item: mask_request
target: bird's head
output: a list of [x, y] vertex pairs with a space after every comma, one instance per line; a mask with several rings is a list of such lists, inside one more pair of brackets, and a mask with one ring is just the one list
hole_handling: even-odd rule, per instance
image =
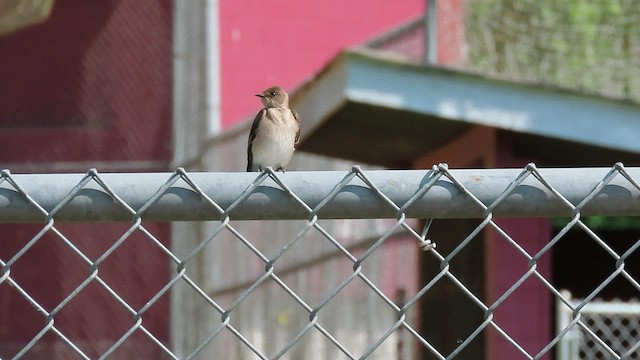
[[267, 108], [288, 107], [289, 99], [288, 93], [278, 86], [272, 86], [261, 93], [255, 95], [261, 98], [262, 104]]

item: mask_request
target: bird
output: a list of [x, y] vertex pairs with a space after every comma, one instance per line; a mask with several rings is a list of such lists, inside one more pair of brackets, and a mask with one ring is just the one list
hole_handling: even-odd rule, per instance
[[297, 112], [289, 108], [289, 95], [280, 86], [271, 86], [256, 96], [260, 97], [264, 108], [259, 111], [252, 124], [248, 139], [247, 154], [247, 172], [256, 171], [263, 171], [267, 166], [284, 173], [299, 141], [300, 133], [300, 119]]

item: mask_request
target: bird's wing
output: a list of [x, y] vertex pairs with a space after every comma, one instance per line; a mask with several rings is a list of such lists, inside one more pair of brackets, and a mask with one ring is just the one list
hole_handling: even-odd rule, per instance
[[298, 127], [295, 138], [294, 145], [296, 145], [299, 143], [300, 131], [300, 119], [299, 115], [296, 110], [291, 109], [291, 111], [298, 125]]
[[252, 124], [251, 129], [249, 134], [247, 150], [247, 172], [252, 171], [253, 163], [252, 144], [256, 137], [259, 125], [262, 120], [266, 115], [266, 109], [262, 109], [256, 116]]

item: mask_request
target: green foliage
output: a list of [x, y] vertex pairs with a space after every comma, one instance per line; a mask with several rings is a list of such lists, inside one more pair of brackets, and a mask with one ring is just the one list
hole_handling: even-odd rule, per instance
[[[586, 217], [581, 219], [590, 229], [597, 230], [625, 230], [640, 229], [640, 217], [612, 217], [594, 216], [592, 217]], [[553, 227], [557, 229], [564, 227], [571, 219], [562, 217], [564, 218], [553, 218], [552, 223]]]
[[508, 0], [466, 0], [466, 38], [469, 67], [480, 72], [519, 80], [539, 82], [584, 91], [640, 100], [640, 14], [640, 6], [636, 0], [565, 0], [561, 1], [545, 0], [512, 1]]

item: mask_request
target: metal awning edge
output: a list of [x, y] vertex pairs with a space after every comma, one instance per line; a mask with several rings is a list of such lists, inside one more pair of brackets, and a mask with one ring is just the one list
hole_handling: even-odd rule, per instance
[[636, 141], [640, 130], [640, 105], [631, 101], [613, 99], [561, 89], [494, 79], [450, 69], [417, 65], [368, 49], [356, 48], [343, 51], [314, 77], [295, 90], [292, 95], [292, 105], [301, 114], [303, 138], [313, 136], [314, 130], [348, 102], [380, 106], [442, 118], [450, 121], [481, 125], [619, 150], [640, 153], [640, 142]]

